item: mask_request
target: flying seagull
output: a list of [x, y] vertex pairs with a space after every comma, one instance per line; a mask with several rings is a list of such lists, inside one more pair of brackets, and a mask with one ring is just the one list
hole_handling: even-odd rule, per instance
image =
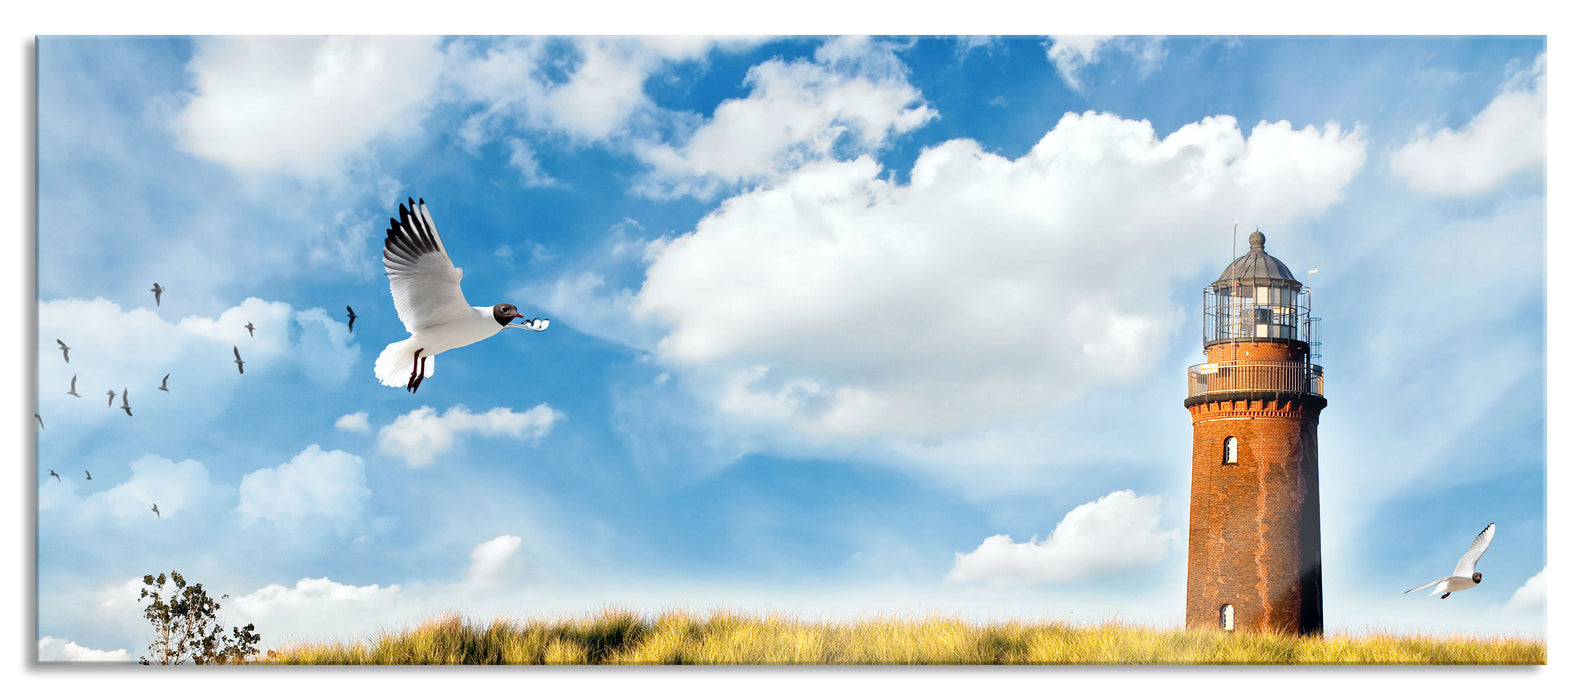
[[348, 330], [350, 334], [353, 329], [353, 325], [357, 316], [349, 305], [345, 308], [347, 309], [348, 323]]
[[112, 389], [107, 391], [108, 399], [107, 403], [107, 407], [113, 408], [113, 401], [115, 397], [116, 393]]
[[60, 482], [60, 478], [58, 474], [52, 469], [49, 470], [49, 475], [55, 477], [57, 480], [57, 482]]
[[159, 306], [161, 294], [165, 290], [159, 283], [155, 282], [151, 290], [155, 296], [156, 300], [156, 306]]
[[1474, 571], [1478, 561], [1488, 548], [1495, 531], [1495, 523], [1490, 523], [1474, 540], [1470, 548], [1459, 560], [1452, 575], [1442, 577], [1421, 586], [1405, 591], [1409, 594], [1432, 587], [1434, 593], [1442, 593], [1441, 599], [1446, 598], [1453, 592], [1472, 588], [1482, 582], [1482, 574]]
[[76, 397], [81, 398], [81, 395], [77, 393], [75, 389], [76, 379], [76, 375], [74, 374], [71, 380], [71, 386], [67, 394]]
[[152, 511], [157, 515], [155, 516], [162, 518], [162, 516], [155, 502], [152, 507]]
[[161, 384], [158, 388], [159, 390], [168, 392], [169, 391], [167, 387], [168, 381], [169, 373], [167, 373], [162, 380]]
[[59, 339], [57, 339], [57, 343], [60, 349], [63, 353], [63, 356], [66, 362], [69, 363], [69, 352], [70, 348]]
[[233, 344], [233, 354], [236, 356], [234, 361], [238, 368], [239, 374], [244, 374], [243, 368], [244, 362], [240, 357], [239, 352]]
[[250, 337], [254, 336], [253, 335], [254, 327], [250, 321], [244, 326], [249, 332]]
[[39, 413], [35, 412], [35, 416], [42, 430], [45, 426]]
[[86, 480], [92, 480], [91, 473], [90, 471], [86, 470], [85, 469]]
[[129, 417], [133, 415], [130, 408], [127, 398], [127, 392], [125, 388], [123, 388], [122, 396], [123, 402], [123, 409]]
[[472, 307], [467, 304], [461, 289], [462, 270], [454, 266], [436, 230], [426, 206], [421, 200], [414, 204], [409, 197], [408, 204], [399, 206], [400, 221], [391, 218], [384, 247], [383, 258], [397, 314], [411, 337], [388, 345], [375, 361], [375, 373], [381, 384], [392, 387], [405, 385], [408, 391], [415, 392], [425, 377], [434, 375], [434, 366], [428, 359], [450, 349], [462, 347], [490, 337], [505, 328], [545, 330], [549, 321], [534, 318], [530, 325], [512, 326], [511, 321], [525, 317], [511, 304], [502, 303], [489, 307]]

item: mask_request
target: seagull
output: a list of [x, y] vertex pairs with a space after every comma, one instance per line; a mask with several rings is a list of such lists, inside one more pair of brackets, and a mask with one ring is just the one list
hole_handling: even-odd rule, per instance
[[63, 353], [63, 356], [66, 362], [69, 363], [69, 352], [70, 348], [65, 344], [61, 340], [57, 339], [57, 343], [59, 347]]
[[357, 316], [350, 306], [346, 306], [348, 318], [348, 330], [351, 334], [353, 327], [353, 325]]
[[250, 321], [244, 326], [249, 332], [250, 337], [254, 336], [253, 335], [254, 327]]
[[127, 393], [125, 388], [123, 388], [122, 396], [123, 402], [123, 409], [129, 417], [133, 415], [130, 408], [129, 404], [127, 400]]
[[1474, 540], [1471, 546], [1458, 562], [1452, 575], [1439, 578], [1426, 584], [1406, 591], [1409, 594], [1432, 587], [1434, 593], [1442, 593], [1441, 599], [1446, 598], [1453, 592], [1472, 588], [1482, 582], [1482, 574], [1474, 571], [1478, 561], [1488, 548], [1495, 531], [1495, 523], [1490, 523]]
[[60, 482], [60, 478], [58, 474], [52, 469], [49, 470], [49, 475], [55, 477], [57, 480], [57, 482]]
[[156, 299], [156, 306], [160, 305], [160, 297], [164, 289], [158, 284], [160, 283], [155, 282], [151, 290], [154, 294]]
[[85, 469], [86, 480], [92, 480], [91, 473], [90, 471], [86, 470]]
[[234, 361], [238, 367], [239, 374], [244, 374], [243, 368], [244, 362], [240, 357], [237, 348], [233, 344], [233, 353], [236, 359]]
[[409, 197], [407, 204], [399, 206], [400, 221], [391, 218], [384, 247], [383, 259], [398, 316], [410, 335], [408, 339], [389, 344], [375, 361], [375, 373], [381, 384], [392, 387], [405, 385], [409, 392], [415, 392], [424, 378], [435, 373], [429, 358], [447, 350], [461, 347], [489, 338], [505, 328], [544, 330], [549, 322], [535, 318], [531, 325], [512, 326], [512, 320], [525, 318], [514, 305], [503, 303], [488, 307], [469, 307], [461, 289], [462, 270], [454, 266], [436, 230], [428, 210], [421, 200], [414, 204]]
[[35, 412], [35, 416], [42, 430], [45, 426], [39, 413]]
[[168, 392], [169, 391], [167, 387], [169, 374], [168, 372], [164, 377], [161, 384], [158, 388], [159, 390]]
[[71, 380], [71, 387], [67, 393], [72, 396], [76, 397], [81, 398], [81, 395], [76, 392], [75, 388], [76, 378], [75, 373]]
[[113, 407], [113, 401], [115, 397], [116, 393], [112, 390], [107, 390], [108, 399], [107, 403], [107, 407]]
[[157, 515], [155, 516], [162, 518], [162, 516], [155, 502], [152, 507], [152, 511]]

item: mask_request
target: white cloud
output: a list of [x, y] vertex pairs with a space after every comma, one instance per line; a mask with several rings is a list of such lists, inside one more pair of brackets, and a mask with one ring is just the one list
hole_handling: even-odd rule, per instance
[[1244, 138], [1232, 117], [1210, 117], [1159, 140], [1148, 123], [1091, 113], [1066, 115], [1028, 154], [1014, 161], [985, 151], [972, 141], [955, 140], [925, 150], [915, 162], [909, 186], [885, 180], [872, 159], [808, 164], [783, 182], [729, 199], [688, 234], [653, 246], [645, 280], [632, 308], [636, 320], [668, 329], [653, 350], [658, 361], [716, 408], [724, 429], [768, 432], [799, 443], [839, 440], [935, 440], [1010, 420], [1029, 419], [1101, 387], [1123, 385], [1153, 370], [1183, 312], [1168, 290], [1175, 279], [1210, 268], [1224, 251], [1204, 244], [1202, 232], [1220, 230], [1233, 214], [1256, 219], [1273, 231], [1310, 217], [1336, 201], [1365, 158], [1361, 136], [1333, 125], [1295, 129], [1286, 123], [1260, 123]]
[[443, 57], [433, 37], [338, 36], [334, 37], [223, 37], [200, 40], [189, 67], [194, 83], [192, 96], [175, 121], [187, 150], [247, 173], [279, 171], [310, 178], [329, 178], [374, 140], [416, 135], [441, 71]]
[[906, 67], [894, 53], [894, 48], [862, 36], [833, 39], [816, 50], [813, 62], [771, 60], [750, 68], [745, 82], [753, 88], [747, 97], [724, 101], [680, 148], [661, 143], [638, 146], [637, 154], [654, 168], [646, 190], [658, 195], [709, 194], [720, 185], [759, 181], [816, 160], [876, 151], [893, 135], [913, 130], [938, 116], [923, 100], [922, 93], [908, 82]]
[[516, 562], [515, 556], [522, 546], [522, 538], [514, 535], [502, 535], [476, 546], [471, 553], [472, 562], [465, 576], [465, 581], [474, 584], [486, 584], [496, 581], [509, 565]]
[[1506, 611], [1515, 612], [1547, 608], [1547, 566], [1539, 572], [1526, 581], [1511, 597], [1503, 606]]
[[550, 185], [555, 184], [555, 180], [542, 172], [534, 152], [526, 142], [517, 138], [509, 138], [506, 142], [512, 151], [508, 162], [520, 172], [523, 186], [530, 187]]
[[245, 524], [262, 519], [293, 525], [309, 516], [317, 515], [338, 521], [346, 521], [358, 517], [372, 492], [367, 488], [363, 458], [338, 450], [324, 452], [315, 443], [279, 467], [259, 469], [244, 476], [239, 485], [240, 502], [236, 509]]
[[429, 406], [423, 406], [397, 418], [378, 432], [379, 452], [402, 458], [410, 467], [426, 467], [454, 448], [457, 437], [468, 434], [509, 437], [535, 444], [550, 432], [556, 422], [564, 419], [565, 415], [544, 403], [518, 413], [503, 407], [496, 407], [484, 413], [474, 414], [464, 406], [454, 406], [442, 415]]
[[988, 537], [975, 551], [965, 554], [957, 553], [954, 565], [946, 577], [948, 581], [965, 583], [1020, 584], [1076, 581], [1145, 568], [1160, 563], [1182, 540], [1178, 530], [1160, 530], [1160, 498], [1156, 496], [1137, 496], [1130, 489], [1115, 492], [1072, 509], [1042, 543], [1035, 538], [1023, 543], [1014, 542], [1007, 534]]
[[1167, 54], [1164, 39], [1160, 37], [1118, 37], [1099, 35], [1078, 35], [1074, 36], [1050, 36], [1046, 54], [1050, 62], [1055, 65], [1065, 83], [1073, 90], [1080, 92], [1085, 88], [1078, 74], [1083, 68], [1096, 62], [1101, 50], [1118, 49], [1131, 55], [1136, 62], [1139, 78], [1145, 78], [1159, 71]]
[[1430, 136], [1419, 137], [1390, 155], [1391, 169], [1415, 190], [1438, 196], [1463, 196], [1487, 192], [1517, 173], [1543, 167], [1546, 162], [1547, 142], [1547, 81], [1546, 58], [1546, 54], [1537, 57], [1530, 68], [1515, 72], [1489, 104], [1460, 129], [1442, 128]]
[[363, 433], [370, 432], [371, 428], [367, 412], [358, 412], [344, 415], [337, 419], [334, 425], [338, 429], [350, 432]]
[[[217, 416], [247, 382], [279, 372], [300, 372], [320, 387], [344, 384], [360, 352], [342, 323], [330, 318], [322, 309], [295, 310], [288, 304], [250, 297], [214, 316], [191, 316], [172, 322], [150, 307], [128, 309], [108, 300], [55, 299], [38, 303], [39, 410], [48, 424], [55, 416], [79, 429], [52, 434], [52, 439], [65, 444], [86, 439], [110, 425], [178, 425], [191, 430]], [[70, 362], [65, 361], [55, 342], [58, 338], [72, 348]], [[119, 409], [123, 389], [132, 408], [131, 418]], [[232, 347], [242, 354], [245, 375], [237, 372]], [[66, 394], [75, 375], [79, 398]], [[115, 391], [114, 409], [107, 407], [107, 391]], [[167, 392], [157, 390], [168, 372]], [[249, 322], [255, 327], [251, 335], [245, 327]]]
[[132, 655], [125, 649], [106, 651], [83, 647], [70, 640], [60, 639], [47, 636], [38, 639], [38, 662], [100, 662], [129, 663], [133, 661]]
[[[207, 469], [201, 463], [190, 459], [177, 462], [150, 453], [130, 463], [131, 475], [127, 481], [101, 492], [92, 494], [85, 499], [91, 509], [105, 511], [116, 518], [126, 520], [146, 520], [177, 518], [185, 511], [202, 507], [213, 488]], [[157, 517], [152, 509], [157, 503], [159, 510]]]
[[401, 585], [375, 585], [357, 586], [333, 581], [328, 578], [303, 578], [289, 588], [279, 584], [269, 584], [251, 593], [231, 599], [222, 611], [235, 624], [253, 623], [260, 632], [269, 636], [263, 641], [266, 648], [278, 648], [292, 641], [344, 639], [357, 634], [374, 632], [381, 625], [399, 625], [409, 623], [418, 611], [403, 606]]
[[461, 100], [482, 104], [482, 109], [469, 117], [459, 133], [464, 145], [473, 148], [495, 138], [508, 126], [566, 134], [585, 141], [601, 141], [625, 134], [633, 120], [657, 109], [642, 87], [653, 74], [668, 64], [702, 58], [718, 46], [748, 45], [749, 41], [721, 41], [698, 37], [517, 37], [488, 43], [487, 49], [479, 49], [479, 42], [457, 41], [448, 45], [446, 82]]

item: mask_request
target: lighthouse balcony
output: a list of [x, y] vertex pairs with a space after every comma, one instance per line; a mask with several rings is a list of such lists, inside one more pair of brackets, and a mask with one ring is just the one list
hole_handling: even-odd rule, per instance
[[1220, 394], [1244, 394], [1251, 393], [1296, 394], [1324, 396], [1323, 367], [1314, 364], [1302, 362], [1260, 361], [1222, 361], [1195, 365], [1188, 368], [1188, 400]]

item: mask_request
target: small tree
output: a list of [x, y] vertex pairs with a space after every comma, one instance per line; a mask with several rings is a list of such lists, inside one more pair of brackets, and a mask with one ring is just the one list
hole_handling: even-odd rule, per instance
[[[167, 601], [162, 595], [167, 579], [165, 574], [143, 576], [143, 583], [154, 588], [142, 588], [139, 600], [152, 597], [152, 602], [145, 607], [145, 617], [154, 627], [154, 639], [149, 648], [152, 659], [143, 656], [139, 663], [169, 665], [190, 661], [196, 664], [237, 663], [256, 653], [260, 635], [255, 632], [252, 622], [241, 628], [233, 627], [229, 635], [216, 620], [220, 604], [206, 593], [201, 584], [193, 583], [190, 587], [178, 572], [172, 570], [169, 580], [175, 587]], [[230, 596], [222, 595], [222, 600]]]

